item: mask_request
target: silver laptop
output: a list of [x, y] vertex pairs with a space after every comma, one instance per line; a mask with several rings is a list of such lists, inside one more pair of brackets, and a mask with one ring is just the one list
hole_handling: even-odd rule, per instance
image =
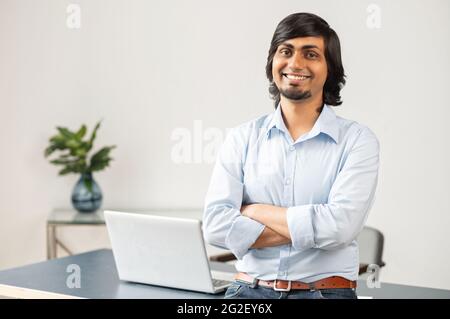
[[120, 280], [211, 293], [219, 293], [223, 291], [231, 284], [232, 274], [216, 273], [220, 278], [212, 278], [215, 273], [211, 271], [202, 235], [201, 221], [197, 220], [112, 211], [106, 210], [104, 215]]

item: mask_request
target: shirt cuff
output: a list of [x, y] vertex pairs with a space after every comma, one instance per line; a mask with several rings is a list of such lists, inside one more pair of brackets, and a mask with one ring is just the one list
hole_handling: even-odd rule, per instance
[[242, 259], [249, 249], [254, 243], [258, 238], [263, 231], [266, 226], [258, 222], [247, 217], [241, 215], [234, 220], [228, 233], [226, 237], [225, 243], [227, 247], [238, 259]]
[[314, 236], [314, 231], [312, 219], [312, 215], [314, 212], [314, 208], [310, 205], [306, 205], [302, 206], [296, 206], [288, 208], [286, 214], [287, 221], [289, 232], [291, 237], [292, 245], [295, 250], [301, 251], [315, 247]]

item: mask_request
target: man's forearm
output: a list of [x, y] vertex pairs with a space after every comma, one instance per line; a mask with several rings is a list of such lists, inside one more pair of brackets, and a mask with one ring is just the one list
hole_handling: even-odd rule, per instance
[[287, 208], [283, 207], [276, 206], [263, 204], [253, 204], [249, 205], [244, 205], [241, 209], [241, 213], [246, 216], [262, 224], [263, 224], [284, 237], [291, 239], [286, 216]]
[[252, 248], [257, 248], [272, 247], [291, 243], [291, 240], [281, 235], [268, 227], [265, 227], [262, 233], [251, 247]]

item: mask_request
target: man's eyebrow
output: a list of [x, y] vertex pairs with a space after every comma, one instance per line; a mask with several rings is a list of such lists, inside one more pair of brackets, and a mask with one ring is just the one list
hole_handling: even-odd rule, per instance
[[[301, 47], [302, 50], [312, 49], [316, 48], [314, 49], [319, 49], [319, 47], [315, 45], [310, 44], [306, 44]], [[280, 46], [284, 46], [290, 48], [290, 49], [294, 49], [295, 48], [292, 44], [288, 43], [284, 43], [280, 44]]]

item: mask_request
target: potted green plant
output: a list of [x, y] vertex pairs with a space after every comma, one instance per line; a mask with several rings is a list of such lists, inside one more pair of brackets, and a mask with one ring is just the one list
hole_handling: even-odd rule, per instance
[[100, 171], [108, 167], [112, 159], [109, 155], [111, 150], [116, 147], [115, 145], [103, 147], [97, 151], [89, 158], [89, 154], [93, 147], [97, 132], [100, 126], [101, 120], [96, 125], [89, 138], [85, 140], [83, 139], [87, 132], [87, 127], [83, 124], [78, 131], [73, 132], [64, 127], [57, 127], [58, 133], [49, 139], [50, 144], [45, 150], [45, 156], [46, 158], [56, 151], [59, 151], [59, 156], [49, 162], [56, 165], [63, 166], [58, 175], [65, 175], [71, 173], [81, 174], [72, 192], [72, 203], [75, 209], [80, 212], [94, 212], [101, 206], [102, 200], [102, 193], [98, 185], [92, 176], [93, 172]]

